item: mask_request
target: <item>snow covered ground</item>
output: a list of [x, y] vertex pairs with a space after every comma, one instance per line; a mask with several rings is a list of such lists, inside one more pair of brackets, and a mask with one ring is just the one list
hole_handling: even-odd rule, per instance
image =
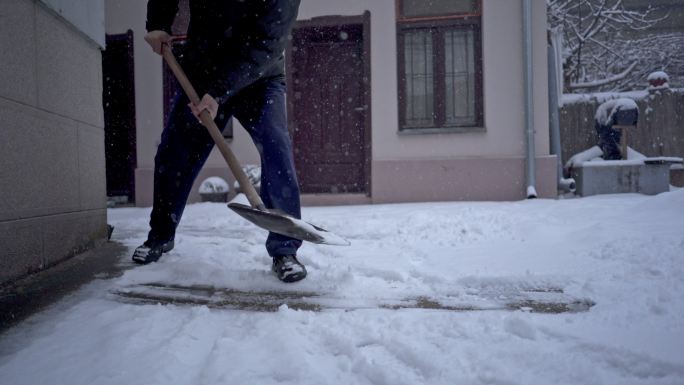
[[[317, 208], [304, 208], [304, 218], [352, 240], [352, 247], [305, 245], [299, 255], [310, 271], [306, 281], [287, 285], [275, 280], [262, 245], [265, 234], [218, 203], [189, 205], [177, 237], [176, 248], [156, 264], [134, 268], [125, 254], [120, 257], [126, 272], [118, 278], [98, 280], [0, 337], [0, 384], [511, 384], [684, 384], [684, 189], [656, 196], [622, 195], [560, 200], [536, 200], [502, 203], [435, 203]], [[114, 238], [132, 248], [144, 241], [149, 209], [112, 209], [108, 221], [115, 226]], [[209, 304], [145, 303], [115, 293], [163, 293], [167, 288], [172, 295]], [[260, 292], [249, 300], [275, 302], [275, 312], [241, 310], [230, 298]], [[537, 298], [596, 305], [590, 308], [557, 308], [558, 313], [538, 312], [532, 304]], [[301, 301], [316, 305], [307, 310]]]

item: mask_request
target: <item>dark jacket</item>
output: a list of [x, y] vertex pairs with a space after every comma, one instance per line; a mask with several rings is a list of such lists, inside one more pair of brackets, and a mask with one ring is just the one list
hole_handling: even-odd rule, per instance
[[[199, 94], [209, 93], [221, 103], [241, 90], [259, 80], [284, 74], [284, 53], [292, 27], [296, 19], [300, 0], [190, 0], [190, 22], [188, 28], [186, 50], [180, 61]], [[171, 26], [178, 10], [178, 0], [149, 0], [147, 6], [147, 31], [161, 30], [171, 33]]]

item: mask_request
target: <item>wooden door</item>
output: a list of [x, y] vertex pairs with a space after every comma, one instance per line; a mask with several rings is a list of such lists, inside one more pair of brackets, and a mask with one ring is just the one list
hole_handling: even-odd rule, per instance
[[117, 203], [133, 203], [135, 194], [134, 172], [137, 164], [136, 155], [135, 93], [133, 51], [133, 32], [129, 30], [126, 34], [106, 35], [106, 49], [103, 53], [103, 100], [105, 131], [105, 151], [107, 195]]
[[288, 98], [290, 105], [290, 121], [294, 144], [295, 161], [302, 193], [361, 193], [367, 190], [367, 165], [366, 120], [369, 107], [367, 103], [367, 79], [364, 58], [363, 23], [327, 26], [302, 26], [295, 28], [288, 70], [289, 81]]

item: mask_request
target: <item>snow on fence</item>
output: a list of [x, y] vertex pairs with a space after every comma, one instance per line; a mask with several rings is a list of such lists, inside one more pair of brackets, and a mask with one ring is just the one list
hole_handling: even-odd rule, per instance
[[595, 145], [597, 141], [594, 119], [598, 106], [607, 100], [621, 98], [629, 98], [635, 100], [639, 109], [639, 117], [637, 128], [631, 131], [629, 135], [629, 146], [648, 157], [663, 156], [684, 157], [684, 89], [670, 89], [657, 91], [642, 91], [619, 93], [576, 94], [563, 95], [563, 105], [560, 110], [560, 122], [563, 162], [567, 161], [570, 157]]

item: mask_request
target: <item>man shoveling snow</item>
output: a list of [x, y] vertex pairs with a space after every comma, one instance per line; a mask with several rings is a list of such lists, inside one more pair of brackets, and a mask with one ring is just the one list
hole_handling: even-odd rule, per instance
[[[136, 249], [132, 258], [135, 263], [145, 264], [154, 262], [174, 247], [174, 236], [194, 181], [214, 146], [212, 139], [198, 120], [201, 112], [207, 109], [221, 128], [234, 115], [250, 134], [261, 156], [262, 176], [260, 196], [267, 208], [279, 210], [295, 218], [300, 218], [300, 199], [285, 111], [284, 50], [298, 11], [299, 0], [275, 0], [263, 2], [223, 1], [196, 1], [190, 1], [190, 18], [185, 55], [181, 60], [189, 78], [203, 96], [199, 104], [193, 105], [184, 93], [180, 93], [174, 102], [155, 157], [154, 198], [147, 241]], [[266, 244], [267, 253], [273, 258], [272, 269], [281, 281], [294, 282], [306, 277], [306, 269], [295, 257], [302, 240], [270, 232]], [[148, 5], [146, 40], [157, 54], [161, 54], [164, 45], [171, 42], [171, 26], [178, 9], [178, 0], [149, 0]]]

